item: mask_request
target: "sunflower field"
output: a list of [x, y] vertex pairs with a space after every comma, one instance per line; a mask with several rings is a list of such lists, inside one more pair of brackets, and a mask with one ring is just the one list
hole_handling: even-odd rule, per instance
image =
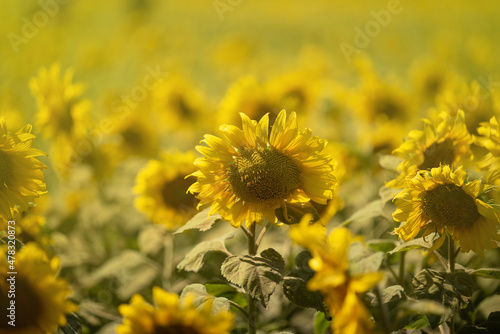
[[390, 334], [433, 334], [500, 333], [500, 27], [498, 2], [390, 0], [381, 1], [217, 0], [166, 1], [158, 0], [21, 0], [3, 2], [0, 18], [0, 334]]

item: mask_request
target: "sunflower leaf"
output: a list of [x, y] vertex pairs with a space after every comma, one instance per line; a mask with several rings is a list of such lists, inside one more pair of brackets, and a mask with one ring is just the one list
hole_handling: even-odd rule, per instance
[[432, 247], [435, 240], [439, 238], [439, 234], [434, 232], [432, 233], [431, 233], [425, 237], [417, 238], [401, 244], [395, 247], [392, 251], [388, 252], [389, 254], [393, 254], [399, 252], [407, 251], [413, 249], [424, 248], [428, 249]]
[[216, 297], [224, 297], [234, 302], [244, 309], [247, 305], [247, 301], [246, 297], [242, 292], [238, 292], [236, 288], [227, 284], [205, 283], [204, 285], [206, 289], [207, 293], [208, 293]]
[[184, 225], [175, 231], [174, 234], [178, 234], [182, 233], [187, 230], [196, 229], [202, 232], [206, 231], [212, 228], [214, 224], [218, 221], [222, 219], [219, 214], [210, 215], [209, 217], [210, 208], [208, 208], [198, 213], [192, 218]]
[[482, 268], [480, 269], [471, 271], [470, 274], [481, 277], [485, 278], [494, 279], [500, 280], [500, 271], [499, 269], [487, 268]]
[[284, 261], [280, 254], [271, 248], [262, 252], [260, 257], [247, 255], [243, 256], [229, 256], [224, 262], [221, 267], [221, 273], [230, 282], [242, 288], [253, 297], [258, 299], [264, 307], [267, 307], [270, 298], [276, 287], [282, 280], [282, 271], [284, 267]]
[[326, 317], [329, 317], [328, 313], [324, 306], [324, 302], [321, 294], [317, 291], [310, 291], [307, 287], [308, 282], [314, 275], [314, 271], [309, 267], [308, 263], [312, 256], [308, 251], [303, 251], [298, 254], [295, 260], [296, 265], [288, 275], [283, 280], [283, 292], [287, 299], [297, 306], [304, 308], [313, 308], [324, 313]]
[[66, 317], [67, 322], [65, 326], [60, 328], [64, 334], [81, 334], [82, 332], [82, 327], [81, 322], [78, 316], [74, 313], [69, 313]]
[[177, 266], [178, 269], [187, 271], [198, 272], [202, 267], [204, 263], [204, 259], [207, 254], [211, 252], [221, 252], [230, 255], [228, 251], [225, 246], [225, 241], [235, 236], [235, 232], [230, 232], [219, 238], [212, 240], [202, 242], [196, 245], [184, 258]]
[[327, 331], [331, 324], [331, 319], [329, 320], [326, 318], [324, 313], [322, 312], [318, 312], [315, 317], [314, 324], [314, 334], [323, 334]]
[[197, 309], [201, 310], [206, 307], [207, 303], [211, 303], [211, 315], [214, 316], [223, 311], [229, 311], [230, 307], [230, 303], [228, 299], [224, 297], [215, 297], [212, 295], [207, 293], [205, 286], [201, 284], [190, 284], [183, 289], [180, 298], [181, 303], [189, 295], [194, 296], [193, 304]]
[[384, 201], [380, 199], [377, 199], [365, 205], [364, 207], [357, 211], [348, 218], [342, 222], [342, 225], [346, 225], [354, 221], [365, 220], [375, 218], [383, 215], [383, 208], [385, 205]]
[[434, 328], [446, 321], [455, 313], [468, 304], [474, 290], [474, 282], [471, 276], [462, 270], [458, 270], [454, 273], [439, 272], [431, 269], [426, 269], [418, 273], [412, 282], [414, 287], [414, 294], [417, 299], [432, 300], [450, 309], [452, 312], [445, 314], [431, 314], [425, 313], [427, 316], [432, 328]]

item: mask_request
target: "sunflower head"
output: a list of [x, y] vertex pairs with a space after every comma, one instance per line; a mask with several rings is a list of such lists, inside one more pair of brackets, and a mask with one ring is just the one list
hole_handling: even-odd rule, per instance
[[497, 225], [500, 225], [500, 213], [493, 207], [482, 199], [483, 195], [491, 190], [491, 186], [484, 184], [478, 180], [468, 182], [466, 172], [461, 168], [454, 170], [446, 165], [426, 171], [421, 171], [408, 182], [408, 187], [398, 194], [394, 199], [397, 209], [393, 214], [394, 220], [404, 223], [394, 231], [405, 241], [413, 239], [422, 231], [424, 236], [434, 232], [439, 232], [441, 236], [434, 244], [435, 249], [442, 244], [447, 233], [460, 243], [461, 252], [467, 252], [471, 250], [484, 257], [484, 250], [498, 247], [496, 242], [500, 241], [500, 236], [497, 231]]
[[[71, 289], [66, 281], [55, 277], [59, 264], [59, 260], [55, 258], [49, 260], [46, 255], [39, 247], [32, 243], [28, 243], [21, 250], [16, 253], [16, 294], [15, 298], [16, 306], [16, 326], [12, 327], [5, 321], [0, 322], [0, 334], [54, 333], [57, 327], [66, 325], [66, 314], [77, 311], [77, 306], [67, 299], [71, 293]], [[0, 249], [0, 316], [5, 320], [9, 301], [8, 292], [9, 288], [7, 278], [11, 277], [5, 273], [9, 272], [6, 252]]]
[[38, 150], [30, 147], [35, 138], [31, 133], [31, 125], [27, 125], [16, 133], [8, 132], [5, 120], [0, 117], [0, 201], [2, 204], [0, 207], [0, 219], [8, 220], [19, 217], [19, 213], [26, 211], [30, 203], [34, 202], [34, 199], [45, 193], [45, 187], [44, 176], [41, 170], [47, 167], [35, 157], [46, 154]]
[[404, 142], [392, 153], [404, 160], [398, 166], [399, 175], [393, 180], [387, 183], [387, 187], [398, 188], [404, 188], [406, 183], [406, 178], [412, 178], [420, 170], [426, 170], [444, 165], [452, 166], [458, 162], [464, 157], [468, 156], [472, 157], [470, 146], [472, 139], [464, 122], [464, 115], [463, 111], [459, 111], [454, 119], [447, 113], [443, 111], [440, 115], [441, 122], [435, 124], [429, 120], [424, 119], [424, 131], [414, 130], [409, 133], [409, 139]]
[[197, 150], [205, 156], [196, 160], [195, 165], [200, 169], [192, 174], [198, 180], [188, 189], [192, 193], [196, 193], [200, 202], [199, 207], [212, 205], [210, 215], [217, 212], [237, 228], [246, 220], [248, 227], [255, 222], [262, 223], [265, 217], [272, 222], [277, 222], [275, 210], [279, 208], [286, 210], [286, 203], [314, 201], [321, 204], [326, 204], [328, 199], [332, 199], [336, 181], [333, 175], [333, 167], [332, 158], [322, 152], [327, 142], [311, 135], [311, 130], [298, 131], [295, 112], [288, 115], [283, 109], [278, 116], [269, 135], [269, 117], [266, 113], [258, 123], [242, 113], [243, 130], [231, 125], [223, 125], [220, 129], [224, 139], [207, 134], [203, 142], [208, 146], [197, 146]]
[[157, 160], [150, 160], [147, 165], [137, 175], [136, 185], [134, 189], [135, 193], [139, 195], [135, 202], [137, 209], [145, 214], [155, 223], [164, 225], [170, 230], [180, 227], [196, 213], [196, 206], [197, 202], [193, 195], [185, 192], [192, 183], [191, 179], [186, 179], [185, 175], [195, 171], [195, 167], [193, 163], [195, 156], [194, 152], [188, 152], [184, 153], [176, 152], [168, 152], [162, 154], [161, 159]]
[[234, 317], [230, 312], [223, 310], [219, 312], [215, 312], [210, 301], [198, 307], [194, 306], [192, 295], [187, 296], [181, 300], [177, 294], [167, 292], [158, 287], [153, 287], [153, 294], [154, 305], [149, 304], [142, 296], [137, 294], [132, 297], [130, 304], [124, 304], [119, 307], [119, 311], [123, 318], [123, 324], [117, 328], [117, 334], [173, 334], [177, 333], [196, 334], [222, 334], [229, 333], [234, 323]]

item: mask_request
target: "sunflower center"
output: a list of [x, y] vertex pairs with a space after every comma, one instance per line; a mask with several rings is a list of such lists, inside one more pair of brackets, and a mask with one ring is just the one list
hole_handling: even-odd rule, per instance
[[426, 191], [423, 200], [423, 211], [430, 219], [434, 223], [444, 226], [467, 226], [472, 224], [481, 217], [476, 206], [474, 199], [470, 196], [460, 187], [454, 184], [443, 184], [445, 185], [440, 185], [432, 190]]
[[154, 333], [157, 334], [201, 334], [198, 330], [190, 326], [179, 324], [174, 324], [160, 327], [156, 327]]
[[424, 161], [418, 168], [422, 170], [438, 167], [442, 164], [445, 165], [450, 165], [454, 162], [455, 158], [454, 148], [452, 140], [446, 138], [443, 142], [439, 143], [435, 142], [424, 151]]
[[10, 179], [11, 181], [11, 179], [13, 175], [13, 171], [10, 165], [10, 161], [5, 153], [1, 148], [0, 150], [0, 186], [6, 185]]
[[[40, 291], [34, 290], [31, 284], [23, 277], [18, 275], [15, 281], [15, 301], [16, 315], [15, 328], [20, 330], [24, 328], [37, 328], [44, 310], [42, 301], [39, 296]], [[8, 293], [11, 284], [6, 279], [10, 277], [0, 276], [0, 316], [2, 320], [0, 323], [0, 333], [7, 329], [11, 330], [12, 326], [8, 325], [6, 320], [8, 312], [7, 308], [10, 306], [9, 302]]]
[[196, 201], [194, 195], [185, 192], [193, 182], [190, 178], [186, 179], [181, 175], [180, 175], [175, 178], [164, 183], [161, 189], [161, 194], [163, 202], [165, 206], [177, 209], [182, 209], [188, 206], [192, 208], [196, 207]]
[[293, 193], [296, 188], [300, 185], [301, 179], [301, 174], [300, 170], [294, 161], [289, 157], [275, 150], [266, 149], [262, 151], [254, 150], [246, 150], [235, 162], [229, 169], [229, 182], [235, 194], [244, 201], [249, 202], [264, 202], [270, 200], [279, 200], [284, 199]]

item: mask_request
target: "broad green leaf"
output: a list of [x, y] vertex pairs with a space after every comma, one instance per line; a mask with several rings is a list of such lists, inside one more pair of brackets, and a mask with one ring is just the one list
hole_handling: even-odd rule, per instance
[[398, 242], [398, 241], [391, 239], [372, 239], [374, 240], [369, 240], [367, 243], [368, 246], [374, 250], [377, 251], [385, 252], [386, 253], [391, 251], [397, 246]]
[[211, 315], [214, 316], [223, 311], [229, 311], [230, 307], [230, 303], [228, 299], [223, 297], [215, 297], [207, 293], [205, 286], [201, 284], [192, 284], [185, 287], [182, 292], [180, 296], [180, 300], [181, 302], [189, 296], [194, 296], [193, 305], [198, 309], [203, 309], [206, 307], [207, 303], [211, 303]]
[[[398, 285], [386, 287], [381, 293], [382, 303], [386, 305], [386, 309], [388, 310], [388, 316], [390, 321], [393, 325], [393, 330], [397, 330], [401, 329], [412, 321], [414, 317], [413, 315], [404, 314], [399, 307], [400, 304], [409, 299], [406, 295], [402, 286]], [[372, 306], [377, 310], [374, 312], [379, 312], [378, 303], [377, 297], [372, 299]]]
[[284, 260], [274, 249], [269, 249], [261, 252], [261, 257], [248, 255], [242, 256], [229, 256], [222, 265], [221, 270], [222, 275], [229, 281], [242, 288], [253, 297], [258, 299], [264, 307], [267, 307], [270, 298], [276, 287], [282, 281], [282, 270], [284, 266]]
[[455, 313], [467, 305], [474, 291], [474, 282], [471, 276], [464, 271], [460, 270], [452, 274], [429, 269], [425, 269], [416, 275], [412, 282], [414, 287], [414, 294], [417, 299], [422, 299], [435, 301], [441, 305], [450, 309], [450, 314], [440, 314], [436, 316], [426, 314], [430, 323], [432, 328], [434, 328], [446, 321]]
[[493, 312], [498, 311], [500, 310], [500, 295], [495, 295], [488, 297], [481, 301], [482, 302], [478, 305], [477, 309], [482, 315], [485, 319]]
[[385, 204], [382, 199], [378, 199], [369, 203], [359, 210], [357, 211], [347, 219], [342, 222], [342, 225], [346, 225], [353, 221], [365, 220], [377, 217], [383, 215], [383, 208]]
[[404, 329], [411, 329], [418, 330], [423, 329], [429, 326], [430, 325], [428, 320], [426, 316], [422, 314], [420, 314], [415, 317], [413, 317], [409, 324], [405, 326], [404, 325]]
[[381, 155], [379, 159], [379, 163], [382, 168], [390, 170], [397, 172], [397, 168], [400, 163], [402, 162], [402, 158], [392, 155]]
[[481, 277], [485, 278], [494, 279], [500, 280], [500, 269], [486, 268], [482, 268], [480, 269], [471, 271], [470, 274]]
[[227, 284], [209, 283], [205, 283], [204, 285], [206, 289], [207, 293], [208, 293], [216, 297], [224, 297], [234, 302], [244, 309], [247, 305], [247, 301], [246, 296], [242, 293], [237, 291], [234, 287]]
[[69, 313], [66, 317], [67, 322], [65, 326], [60, 328], [64, 334], [81, 334], [82, 332], [82, 327], [81, 322], [78, 316], [74, 313]]
[[167, 231], [164, 225], [158, 224], [147, 224], [141, 231], [138, 238], [138, 242], [139, 248], [143, 254], [156, 254], [159, 250], [163, 248], [165, 243], [165, 233], [171, 233]]
[[209, 216], [210, 208], [208, 208], [198, 213], [192, 218], [184, 225], [175, 231], [174, 234], [178, 234], [190, 229], [196, 229], [202, 232], [206, 231], [212, 228], [214, 224], [218, 221], [222, 219], [220, 215], [216, 214]]
[[[21, 241], [17, 239], [14, 239], [14, 245], [17, 253], [23, 246], [24, 248], [24, 243]], [[10, 239], [6, 236], [0, 239], [0, 245], [4, 244], [7, 245], [11, 245], [11, 243], [9, 243]]]
[[391, 202], [396, 195], [402, 190], [400, 189], [395, 189], [382, 186], [379, 190], [379, 195], [381, 199], [384, 203]]
[[351, 274], [356, 274], [374, 272], [378, 271], [382, 263], [385, 258], [385, 253], [381, 252], [377, 252], [361, 259], [355, 262], [351, 262], [349, 270]]
[[423, 238], [417, 238], [401, 244], [397, 246], [391, 251], [390, 250], [389, 254], [393, 254], [398, 252], [407, 251], [413, 249], [424, 248], [428, 249], [432, 247], [433, 246], [433, 242], [439, 237], [439, 234], [434, 232]]
[[145, 264], [141, 264], [141, 265], [135, 268], [128, 273], [127, 276], [120, 280], [120, 285], [116, 291], [116, 295], [122, 300], [129, 300], [132, 295], [139, 292], [143, 289], [150, 286], [155, 278], [157, 278], [160, 272], [159, 268], [156, 266], [150, 266]]
[[229, 253], [225, 246], [225, 240], [235, 237], [235, 232], [230, 232], [219, 238], [212, 240], [208, 241], [204, 241], [195, 246], [184, 258], [177, 266], [178, 269], [187, 271], [198, 272], [202, 267], [204, 263], [204, 258], [207, 253], [216, 251], [224, 253], [229, 255]]
[[323, 334], [327, 331], [331, 324], [331, 320], [327, 320], [324, 313], [322, 312], [318, 312], [315, 317], [314, 324], [314, 334]]

